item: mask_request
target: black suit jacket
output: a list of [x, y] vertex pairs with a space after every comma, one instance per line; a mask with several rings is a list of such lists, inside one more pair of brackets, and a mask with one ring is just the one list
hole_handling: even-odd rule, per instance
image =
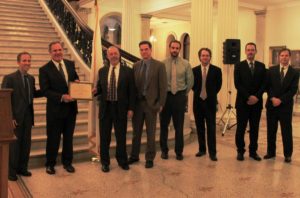
[[[281, 112], [286, 112], [291, 113], [293, 110], [293, 97], [296, 93], [298, 89], [299, 75], [298, 71], [297, 71], [289, 65], [288, 70], [284, 78], [283, 83], [281, 83], [280, 78], [280, 67], [281, 66], [277, 65], [275, 66], [270, 67], [267, 73], [267, 88], [268, 98], [266, 103], [266, 107], [269, 111], [271, 109], [275, 109], [275, 108]], [[277, 107], [273, 107], [271, 100], [269, 100], [273, 97], [277, 97], [283, 102]]]
[[[128, 110], [132, 110], [134, 109], [135, 101], [135, 94], [134, 79], [133, 70], [130, 68], [121, 64], [120, 66], [118, 82], [117, 89], [117, 96], [119, 115], [120, 118], [127, 118], [127, 114]], [[104, 117], [106, 113], [107, 99], [108, 76], [109, 74], [109, 66], [105, 66], [100, 69], [98, 73], [97, 92], [100, 102], [99, 117], [100, 119]]]
[[[70, 113], [77, 113], [78, 109], [77, 108], [77, 101], [66, 103], [62, 102], [61, 99], [63, 94], [68, 94], [68, 85], [62, 76], [59, 72], [54, 63], [53, 63], [51, 59], [48, 63], [41, 67], [39, 71], [39, 75], [40, 87], [43, 94], [47, 99], [47, 116], [51, 116], [64, 118]], [[74, 62], [64, 59], [64, 61], [68, 75], [68, 81], [72, 82], [79, 79], [77, 72], [76, 73]]]
[[241, 62], [236, 64], [234, 70], [234, 83], [237, 90], [236, 100], [235, 104], [236, 108], [242, 108], [248, 106], [247, 101], [250, 95], [253, 95], [255, 96], [260, 100], [254, 105], [262, 109], [263, 105], [263, 103], [262, 96], [265, 90], [266, 82], [266, 69], [264, 64], [258, 61], [253, 62], [255, 66], [254, 69], [254, 73], [252, 76], [250, 68], [247, 61], [245, 60]]
[[[22, 123], [24, 119], [25, 113], [27, 109], [28, 105], [27, 100], [25, 96], [25, 91], [22, 74], [18, 69], [16, 72], [10, 74], [5, 76], [2, 83], [2, 88], [9, 88], [13, 89], [11, 101], [12, 103], [12, 107], [13, 119], [18, 123]], [[40, 91], [35, 89], [35, 81], [34, 77], [28, 74], [28, 78], [30, 86], [31, 96], [30, 95], [31, 102], [30, 100], [31, 105], [30, 106], [32, 117], [32, 125], [34, 125], [33, 101], [34, 96], [35, 97], [41, 97], [42, 95]]]
[[[217, 97], [217, 95], [221, 88], [222, 84], [222, 73], [220, 68], [216, 66], [212, 65], [210, 65], [207, 73], [206, 82], [207, 102], [211, 109], [215, 111], [216, 111]], [[196, 104], [194, 104], [198, 101], [200, 96], [202, 84], [202, 76], [201, 65], [199, 65], [193, 68], [194, 80], [194, 84], [192, 89], [194, 92], [194, 98], [193, 102], [195, 108]]]

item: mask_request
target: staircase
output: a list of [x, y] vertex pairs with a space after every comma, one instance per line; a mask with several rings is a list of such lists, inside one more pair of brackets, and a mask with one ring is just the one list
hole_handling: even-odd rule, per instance
[[[61, 40], [54, 28], [39, 4], [37, 0], [1, 0], [0, 3], [0, 85], [2, 82], [4, 75], [14, 72], [18, 69], [16, 58], [18, 53], [24, 51], [31, 53], [32, 57], [32, 64], [29, 73], [35, 77], [37, 90], [39, 87], [39, 80], [38, 78], [39, 68], [50, 60], [50, 56], [48, 52], [48, 44], [52, 41]], [[30, 158], [30, 166], [42, 166], [45, 160], [46, 134], [46, 98], [34, 99], [35, 117], [35, 125], [32, 130], [32, 144]], [[79, 156], [88, 150], [88, 103], [84, 101], [78, 101], [79, 111], [74, 136], [74, 157]], [[78, 66], [75, 66], [81, 80], [85, 80], [86, 76], [85, 75]], [[72, 59], [72, 57], [67, 48], [65, 48], [65, 58]]]

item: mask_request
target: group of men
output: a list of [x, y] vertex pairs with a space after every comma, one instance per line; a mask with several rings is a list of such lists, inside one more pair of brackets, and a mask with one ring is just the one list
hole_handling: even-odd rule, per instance
[[[161, 62], [152, 58], [152, 44], [148, 41], [142, 41], [138, 44], [142, 60], [134, 63], [133, 68], [126, 67], [121, 60], [119, 48], [112, 46], [107, 49], [107, 57], [109, 64], [99, 70], [97, 85], [92, 93], [99, 98], [100, 103], [99, 114], [101, 171], [110, 172], [110, 156], [109, 151], [113, 126], [116, 138], [116, 158], [119, 166], [124, 170], [129, 170], [129, 165], [138, 162], [144, 125], [146, 134], [145, 168], [153, 168], [156, 154], [155, 138], [156, 134], [156, 122], [158, 113], [160, 120], [160, 137], [161, 159], [169, 159], [168, 136], [168, 129], [172, 118], [175, 134], [175, 152], [177, 160], [183, 160], [184, 139], [183, 135], [184, 121], [188, 92], [193, 89], [193, 109], [198, 137], [199, 149], [195, 157], [200, 157], [206, 155], [206, 143], [211, 161], [217, 161], [216, 138], [216, 129], [217, 95], [222, 86], [222, 73], [220, 68], [210, 63], [212, 55], [211, 49], [201, 48], [198, 53], [200, 64], [192, 69], [188, 61], [180, 57], [181, 43], [175, 40], [170, 42], [169, 47], [170, 57]], [[13, 120], [17, 142], [10, 144], [9, 173], [9, 179], [13, 181], [17, 180], [17, 174], [25, 176], [31, 176], [28, 167], [31, 137], [31, 128], [33, 124], [33, 98], [43, 96], [47, 98], [47, 109], [46, 118], [47, 122], [46, 173], [55, 175], [55, 168], [59, 147], [61, 135], [63, 135], [63, 146], [61, 160], [64, 168], [67, 172], [74, 173], [76, 169], [72, 166], [73, 154], [73, 135], [76, 121], [77, 109], [77, 102], [68, 93], [68, 82], [80, 82], [73, 62], [63, 58], [63, 48], [61, 42], [53, 42], [48, 45], [51, 60], [39, 69], [40, 90], [36, 90], [34, 77], [28, 74], [32, 56], [27, 52], [20, 53], [17, 58], [19, 69], [15, 72], [4, 77], [2, 88], [13, 88], [12, 100]], [[293, 149], [292, 132], [293, 97], [298, 89], [299, 73], [289, 65], [291, 54], [289, 49], [282, 49], [279, 54], [279, 65], [266, 69], [264, 64], [255, 60], [256, 46], [253, 42], [245, 45], [246, 60], [236, 64], [234, 72], [234, 81], [237, 92], [236, 100], [237, 126], [236, 132], [237, 160], [244, 161], [245, 146], [244, 135], [249, 121], [250, 134], [249, 156], [255, 160], [260, 161], [261, 157], [257, 154], [259, 125], [263, 104], [262, 94], [267, 90], [268, 96], [266, 104], [267, 112], [267, 134], [268, 148], [264, 159], [270, 159], [276, 157], [276, 135], [279, 121], [280, 122], [284, 149], [285, 162], [290, 163]], [[126, 149], [127, 119], [132, 119], [133, 132], [131, 153], [129, 158]]]

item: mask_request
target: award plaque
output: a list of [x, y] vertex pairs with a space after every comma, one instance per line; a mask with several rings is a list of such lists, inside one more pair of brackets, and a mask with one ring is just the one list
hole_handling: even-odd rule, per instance
[[69, 82], [69, 94], [73, 99], [80, 100], [92, 100], [93, 96], [92, 91], [92, 83], [86, 82]]

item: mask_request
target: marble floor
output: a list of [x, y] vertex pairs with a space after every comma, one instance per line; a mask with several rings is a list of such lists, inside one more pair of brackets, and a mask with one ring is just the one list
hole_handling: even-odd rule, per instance
[[[183, 161], [176, 161], [174, 151], [169, 151], [169, 160], [162, 160], [158, 151], [153, 169], [144, 169], [144, 157], [141, 153], [141, 160], [138, 164], [131, 165], [129, 171], [124, 171], [118, 167], [115, 159], [111, 159], [111, 171], [108, 173], [103, 173], [100, 169], [99, 163], [89, 162], [78, 163], [74, 164], [76, 170], [76, 174], [70, 174], [65, 171], [61, 165], [56, 167], [57, 173], [53, 176], [47, 175], [44, 168], [31, 169], [33, 176], [29, 178], [22, 177], [22, 180], [33, 197], [45, 197], [49, 198], [68, 197], [104, 197], [140, 198], [147, 197], [170, 197], [174, 198], [189, 197], [256, 197], [300, 197], [300, 116], [298, 115], [293, 117], [294, 135], [294, 151], [291, 165], [284, 162], [284, 158], [282, 152], [281, 136], [279, 131], [277, 143], [277, 155], [276, 159], [270, 160], [263, 160], [259, 162], [249, 159], [248, 153], [245, 153], [245, 161], [241, 162], [236, 160], [236, 150], [234, 142], [235, 128], [227, 131], [223, 137], [221, 134], [222, 128], [219, 127], [217, 137], [218, 162], [211, 161], [208, 156], [197, 158], [194, 156], [198, 149], [197, 140], [185, 146]], [[266, 125], [264, 116], [263, 116], [260, 129], [259, 144], [258, 154], [262, 156], [266, 153]], [[246, 135], [246, 140], [248, 143], [248, 135]]]

